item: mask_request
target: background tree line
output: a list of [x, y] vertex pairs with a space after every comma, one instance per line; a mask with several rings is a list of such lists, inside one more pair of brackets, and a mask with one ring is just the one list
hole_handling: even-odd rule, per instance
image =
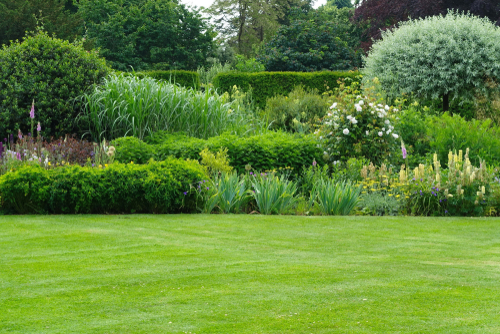
[[[14, 40], [23, 38], [26, 31], [34, 31], [38, 23], [42, 24], [46, 32], [67, 40], [85, 37], [86, 49], [97, 49], [113, 68], [121, 70], [170, 69], [195, 69], [209, 64], [207, 60], [218, 59], [221, 63], [254, 57], [263, 64], [266, 70], [281, 70], [304, 71], [350, 69], [361, 66], [361, 54], [369, 50], [373, 41], [380, 38], [380, 32], [408, 19], [444, 14], [450, 9], [469, 11], [475, 15], [486, 17], [500, 25], [500, 1], [493, 0], [357, 0], [353, 3], [349, 0], [328, 0], [326, 4], [316, 9], [312, 7], [312, 0], [217, 0], [208, 8], [199, 9], [187, 7], [176, 0], [0, 0], [0, 44], [8, 44]], [[202, 12], [209, 16], [210, 20], [203, 16]], [[235, 59], [235, 54], [242, 55]]]

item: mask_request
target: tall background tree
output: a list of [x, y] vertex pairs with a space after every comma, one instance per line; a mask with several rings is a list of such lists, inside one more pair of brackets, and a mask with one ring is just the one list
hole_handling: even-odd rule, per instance
[[81, 26], [81, 21], [72, 0], [0, 0], [0, 44], [10, 44], [10, 41], [21, 40], [25, 35], [26, 31], [35, 31], [37, 24], [44, 26], [44, 30], [51, 34], [55, 33], [58, 38], [70, 40], [78, 36]]
[[381, 38], [381, 31], [385, 30], [392, 27], [399, 22], [408, 20], [410, 17], [414, 19], [427, 17], [446, 13], [450, 9], [468, 12], [480, 17], [486, 17], [500, 25], [500, 2], [497, 0], [362, 0], [356, 9], [354, 19], [361, 25], [365, 26], [363, 48], [366, 52], [372, 45], [372, 39], [376, 40]]
[[276, 32], [281, 23], [286, 23], [286, 16], [290, 8], [296, 6], [306, 6], [311, 4], [310, 0], [215, 0], [210, 7], [206, 9], [206, 13], [212, 16], [216, 25], [218, 30], [229, 39], [230, 44], [234, 47], [237, 53], [249, 56], [254, 55], [255, 46], [261, 44]]
[[129, 70], [132, 66], [135, 70], [154, 69], [185, 69], [192, 70], [206, 63], [207, 57], [213, 54], [215, 34], [205, 19], [195, 10], [190, 10], [185, 6], [174, 1], [162, 0], [80, 0], [78, 12], [85, 21], [89, 41], [93, 47], [101, 49], [100, 54], [105, 57], [113, 68], [121, 70]]

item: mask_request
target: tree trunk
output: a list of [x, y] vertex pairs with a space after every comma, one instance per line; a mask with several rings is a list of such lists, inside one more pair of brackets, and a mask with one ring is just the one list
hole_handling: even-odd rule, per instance
[[443, 110], [444, 112], [449, 111], [449, 93], [447, 93], [443, 95]]

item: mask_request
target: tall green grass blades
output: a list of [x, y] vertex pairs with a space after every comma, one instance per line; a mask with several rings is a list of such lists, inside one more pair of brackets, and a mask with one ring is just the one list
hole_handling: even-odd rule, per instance
[[180, 87], [174, 84], [163, 81], [158, 81], [148, 77], [140, 78], [121, 75], [112, 75], [105, 79], [103, 85], [97, 87], [90, 93], [83, 95], [84, 109], [77, 119], [93, 140], [112, 139], [125, 136], [133, 136], [141, 139], [157, 131], [163, 130], [171, 132], [185, 132], [187, 135], [205, 139], [228, 131], [239, 134], [244, 133], [247, 127], [244, 113], [229, 99], [228, 95], [218, 95], [215, 90], [207, 88], [203, 93], [190, 88]]
[[311, 200], [323, 215], [349, 215], [359, 201], [361, 187], [357, 187], [348, 182], [337, 183], [330, 179], [327, 180], [321, 179], [314, 185], [311, 195]]
[[261, 214], [271, 214], [275, 213], [280, 214], [284, 213], [292, 207], [296, 201], [295, 194], [297, 190], [297, 185], [292, 181], [288, 180], [284, 174], [280, 177], [271, 174], [268, 177], [267, 175], [255, 176], [251, 181], [253, 192], [252, 194], [256, 202]]

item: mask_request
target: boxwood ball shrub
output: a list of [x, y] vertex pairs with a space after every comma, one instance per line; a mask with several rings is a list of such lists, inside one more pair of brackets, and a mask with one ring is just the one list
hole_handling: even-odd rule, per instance
[[366, 59], [364, 73], [366, 78], [379, 78], [383, 89], [392, 94], [412, 93], [419, 97], [428, 99], [443, 98], [443, 110], [448, 110], [450, 99], [464, 98], [472, 101], [477, 94], [487, 96], [499, 90], [500, 72], [500, 28], [485, 18], [480, 18], [467, 14], [450, 12], [445, 16], [435, 16], [400, 23], [397, 29], [384, 32], [382, 39], [374, 44]]
[[0, 194], [2, 201], [2, 211], [6, 213], [15, 213], [19, 214], [36, 213], [68, 214], [79, 213], [167, 213], [190, 212], [195, 211], [195, 195], [188, 192], [191, 185], [200, 181], [206, 177], [202, 166], [196, 161], [186, 161], [169, 158], [162, 162], [152, 162], [143, 165], [114, 163], [108, 166], [96, 167], [65, 166], [47, 170], [37, 165], [24, 167], [6, 174], [0, 177]]
[[208, 140], [190, 137], [180, 134], [169, 134], [165, 132], [159, 132], [146, 139], [147, 144], [136, 138], [131, 137], [119, 138], [113, 141], [112, 145], [116, 148], [115, 157], [116, 161], [125, 162], [144, 163], [153, 158], [160, 161], [172, 156], [177, 158], [194, 159], [200, 160], [200, 152], [206, 148], [213, 152], [217, 152], [222, 148], [227, 148], [229, 163], [238, 173], [243, 173], [248, 164], [256, 171], [262, 171], [288, 167], [292, 167], [292, 173], [296, 174], [302, 171], [302, 167], [311, 165], [315, 160], [322, 165], [322, 150], [318, 145], [319, 143], [313, 135], [290, 134], [281, 132], [270, 132], [263, 135], [244, 137], [226, 134], [210, 138]]
[[0, 51], [0, 138], [4, 138], [10, 133], [17, 133], [19, 128], [24, 133], [29, 132], [31, 121], [29, 117], [29, 112], [34, 99], [36, 112], [36, 121], [41, 123], [42, 127], [41, 134], [45, 137], [53, 136], [57, 137], [76, 132], [74, 120], [79, 111], [79, 104], [74, 99], [83, 93], [93, 85], [99, 83], [102, 78], [107, 75], [109, 70], [104, 60], [98, 57], [97, 52], [86, 52], [79, 43], [72, 43], [51, 37], [46, 32], [40, 32], [36, 35], [27, 37], [21, 42], [14, 42], [9, 47], [4, 46]]

